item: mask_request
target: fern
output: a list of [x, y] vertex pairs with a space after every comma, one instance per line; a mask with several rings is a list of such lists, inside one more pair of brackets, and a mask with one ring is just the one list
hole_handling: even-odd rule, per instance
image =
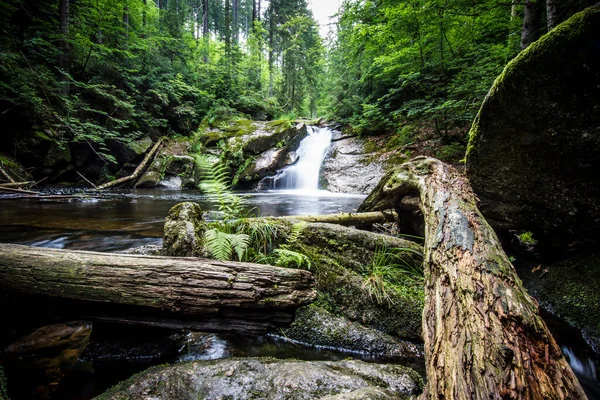
[[205, 232], [205, 245], [215, 259], [222, 260], [230, 260], [235, 252], [235, 254], [240, 262], [248, 250], [250, 242], [250, 236], [242, 233], [231, 233], [223, 232], [213, 228]]
[[226, 218], [231, 219], [238, 218], [243, 211], [243, 200], [240, 196], [236, 196], [232, 191], [229, 179], [229, 170], [221, 163], [211, 163], [211, 161], [206, 155], [196, 155], [196, 164], [197, 168], [200, 172], [200, 179], [199, 188], [205, 193], [209, 195], [209, 201], [213, 202], [218, 208], [218, 210], [224, 214]]
[[310, 260], [308, 256], [302, 253], [290, 250], [282, 247], [273, 251], [277, 257], [276, 264], [279, 266], [291, 268], [301, 268], [306, 266], [306, 269], [310, 269], [311, 265]]

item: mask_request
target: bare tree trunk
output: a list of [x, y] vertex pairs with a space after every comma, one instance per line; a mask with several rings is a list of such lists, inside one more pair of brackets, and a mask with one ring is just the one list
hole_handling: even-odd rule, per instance
[[61, 33], [61, 43], [59, 65], [62, 71], [63, 93], [68, 94], [70, 90], [69, 77], [67, 76], [70, 72], [69, 45], [68, 38], [69, 40], [69, 0], [60, 0], [59, 7], [59, 22]]
[[541, 37], [541, 29], [542, 31], [541, 23], [543, 7], [542, 0], [526, 0], [524, 11], [523, 24], [521, 38], [521, 48], [524, 49]]
[[232, 0], [233, 14], [233, 40], [236, 45], [239, 41], [239, 1], [237, 0]]
[[560, 3], [558, 0], [546, 0], [547, 22], [547, 30], [549, 31], [553, 29], [553, 28], [560, 23], [559, 18], [559, 11], [558, 7]]
[[35, 296], [48, 301], [63, 299], [64, 305], [85, 303], [84, 317], [135, 324], [219, 331], [248, 331], [257, 332], [292, 323], [295, 308], [311, 303], [316, 298], [313, 275], [306, 271], [246, 263], [200, 259], [128, 255], [40, 248], [0, 243], [0, 291], [3, 296]]
[[435, 159], [419, 157], [385, 176], [358, 211], [386, 208], [401, 201], [404, 196], [419, 193], [426, 228], [425, 251], [425, 303], [423, 322], [427, 377], [423, 399], [586, 399], [584, 392], [538, 312], [538, 305], [527, 293], [501, 246], [494, 232], [477, 209], [475, 196], [466, 178], [451, 167]]

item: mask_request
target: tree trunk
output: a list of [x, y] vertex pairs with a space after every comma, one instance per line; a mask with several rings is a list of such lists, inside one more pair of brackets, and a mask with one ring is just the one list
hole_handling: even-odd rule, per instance
[[543, 7], [542, 0], [527, 0], [525, 4], [524, 11], [523, 24], [521, 36], [521, 48], [524, 49], [541, 37], [541, 23]]
[[72, 251], [7, 244], [0, 244], [0, 291], [3, 295], [32, 296], [50, 301], [57, 299], [67, 300], [66, 306], [84, 304], [82, 317], [147, 325], [217, 331], [244, 331], [261, 332], [291, 323], [296, 308], [310, 303], [316, 298], [316, 292], [312, 289], [314, 282], [312, 275], [306, 271], [239, 262], [225, 262], [194, 258], [177, 258], [115, 254], [81, 251]]
[[560, 23], [559, 18], [559, 11], [558, 7], [560, 3], [558, 0], [546, 0], [547, 22], [547, 30], [549, 31], [553, 29], [557, 25]]
[[392, 204], [398, 204], [405, 195], [419, 193], [426, 228], [425, 251], [425, 305], [423, 317], [423, 331], [426, 359], [427, 383], [423, 399], [586, 399], [585, 394], [538, 312], [538, 305], [527, 293], [493, 231], [476, 207], [476, 198], [466, 178], [452, 168], [435, 159], [419, 157], [385, 176], [358, 211], [387, 208]]
[[232, 0], [233, 14], [233, 40], [236, 45], [239, 41], [239, 4], [238, 0]]
[[61, 34], [59, 65], [61, 69], [61, 77], [63, 92], [64, 94], [68, 94], [70, 90], [69, 78], [68, 75], [70, 72], [69, 47], [68, 39], [69, 37], [69, 0], [60, 0], [59, 5], [59, 22]]
[[163, 142], [163, 139], [160, 139], [147, 154], [143, 160], [138, 166], [132, 175], [115, 180], [104, 184], [97, 187], [98, 190], [106, 189], [115, 186], [131, 181], [135, 180], [142, 174], [149, 164], [154, 158], [157, 153]]

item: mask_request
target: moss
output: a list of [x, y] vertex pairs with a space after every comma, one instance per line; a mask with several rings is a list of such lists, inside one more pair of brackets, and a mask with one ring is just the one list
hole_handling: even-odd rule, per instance
[[584, 254], [568, 260], [549, 266], [543, 267], [535, 272], [524, 268], [519, 269], [520, 276], [526, 287], [536, 298], [544, 308], [564, 319], [572, 325], [582, 330], [584, 337], [596, 352], [600, 354], [600, 290], [600, 253]]
[[[580, 36], [585, 36], [585, 32], [591, 30], [590, 26], [597, 24], [597, 15], [600, 11], [600, 7], [594, 6], [576, 14], [568, 20], [543, 36], [520, 53], [506, 65], [503, 71], [495, 80], [485, 100], [473, 123], [468, 135], [469, 139], [466, 154], [466, 160], [477, 149], [481, 131], [481, 111], [492, 96], [496, 95], [500, 89], [512, 84], [512, 80], [519, 80], [524, 76], [535, 77], [540, 66], [546, 63], [542, 60], [547, 57], [556, 57], [555, 49], [559, 49], [573, 46], [572, 41], [577, 41]], [[559, 60], [552, 59], [552, 63], [558, 63]]]

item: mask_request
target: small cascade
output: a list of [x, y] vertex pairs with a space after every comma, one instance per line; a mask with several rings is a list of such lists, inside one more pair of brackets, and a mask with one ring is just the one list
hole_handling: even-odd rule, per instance
[[592, 380], [597, 381], [598, 377], [597, 373], [596, 366], [593, 360], [589, 358], [580, 359], [575, 353], [572, 349], [566, 346], [562, 346], [561, 348], [564, 354], [568, 360], [570, 365], [572, 369], [575, 373]]
[[319, 188], [319, 173], [321, 166], [331, 142], [332, 132], [329, 128], [320, 128], [312, 126], [308, 128], [308, 133], [307, 137], [303, 139], [296, 151], [298, 161], [294, 164], [280, 171], [276, 176], [265, 178], [258, 187], [270, 189], [301, 190], [302, 191], [317, 191]]

